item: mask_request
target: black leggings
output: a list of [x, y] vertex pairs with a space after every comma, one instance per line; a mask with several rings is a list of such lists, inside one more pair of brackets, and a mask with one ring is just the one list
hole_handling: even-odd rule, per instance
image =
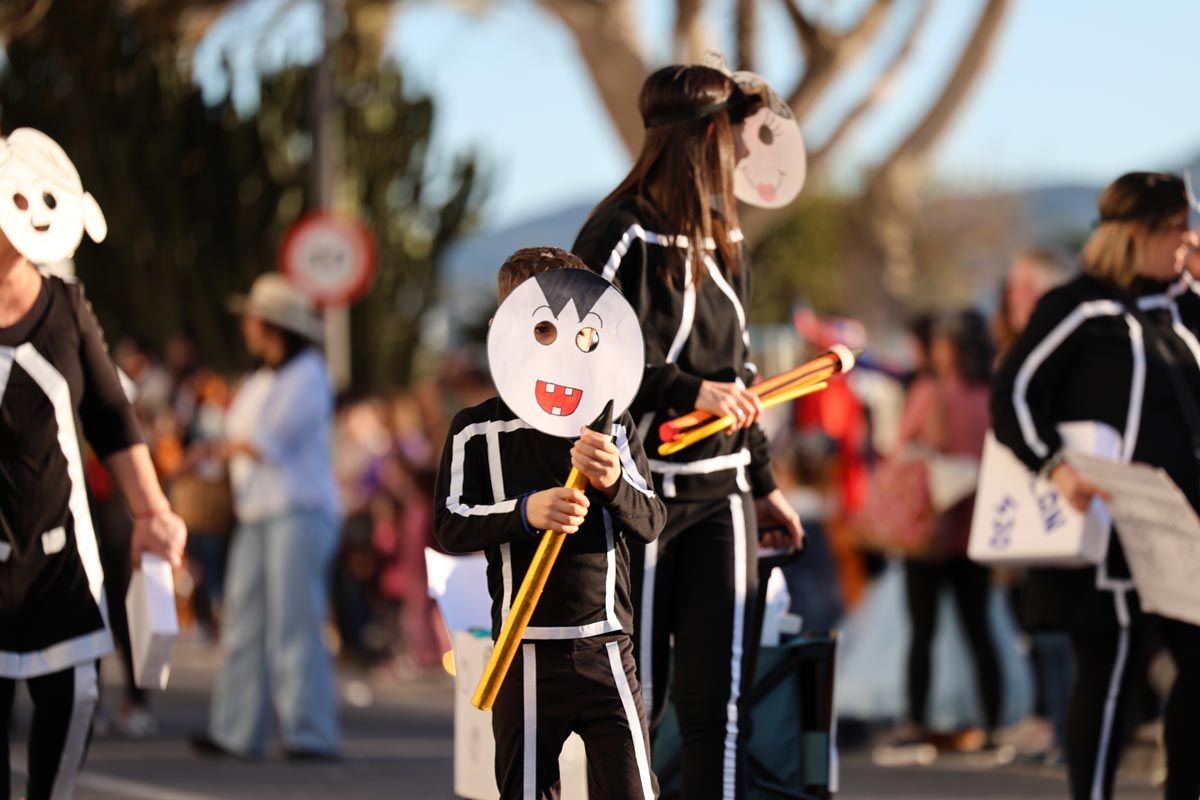
[[937, 629], [938, 607], [941, 587], [946, 584], [952, 588], [964, 631], [968, 639], [975, 664], [978, 685], [988, 730], [997, 728], [1001, 704], [1001, 679], [999, 663], [991, 633], [988, 611], [990, 580], [986, 569], [964, 558], [935, 562], [909, 560], [905, 562], [907, 603], [912, 625], [908, 662], [908, 690], [909, 712], [912, 721], [923, 726], [927, 724], [929, 687], [931, 678], [931, 654], [933, 639]]
[[[85, 758], [97, 697], [97, 669], [94, 662], [25, 680], [34, 708], [28, 744], [28, 779], [26, 796], [28, 800], [48, 800], [52, 797], [73, 797], [76, 778]], [[0, 798], [8, 799], [11, 785], [9, 743], [12, 709], [17, 681], [0, 677]]]
[[641, 684], [653, 734], [665, 711], [668, 681], [667, 662], [673, 661], [669, 695], [678, 718], [681, 747], [682, 796], [688, 800], [742, 800], [746, 791], [744, 751], [749, 738], [750, 709], [746, 698], [752, 684], [758, 632], [754, 627], [757, 586], [757, 533], [753, 501], [748, 493], [738, 493], [707, 503], [667, 502], [668, 522], [658, 540], [644, 547], [631, 546], [633, 595], [637, 614], [635, 643]]
[[1147, 626], [1157, 626], [1177, 667], [1177, 676], [1164, 710], [1164, 738], [1168, 771], [1164, 797], [1168, 800], [1196, 800], [1200, 795], [1200, 689], [1200, 627], [1151, 615], [1135, 615], [1130, 627], [1072, 632], [1072, 641], [1077, 662], [1077, 680], [1068, 719], [1067, 752], [1072, 800], [1108, 800], [1112, 797], [1114, 777], [1134, 716], [1134, 696], [1144, 665], [1144, 641]]

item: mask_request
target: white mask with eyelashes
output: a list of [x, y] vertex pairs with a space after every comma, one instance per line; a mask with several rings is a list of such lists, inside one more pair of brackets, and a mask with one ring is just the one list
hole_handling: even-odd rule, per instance
[[21, 127], [0, 142], [0, 229], [16, 250], [32, 262], [49, 265], [72, 257], [86, 233], [96, 242], [103, 241], [107, 233], [107, 224], [98, 203], [84, 190], [76, 168], [59, 145], [40, 131]]
[[744, 120], [742, 137], [748, 153], [735, 167], [734, 182], [734, 195], [743, 202], [763, 208], [778, 208], [790, 204], [798, 195], [804, 184], [806, 176], [806, 149], [798, 122], [783, 100], [768, 86], [762, 77], [750, 72], [736, 72], [731, 76], [739, 85], [766, 90], [767, 102], [757, 111]]
[[565, 268], [547, 271], [523, 282], [502, 302], [490, 326], [488, 338], [489, 369], [501, 398], [516, 415], [534, 428], [554, 436], [575, 438], [581, 429], [599, 417], [608, 401], [613, 400], [615, 416], [624, 412], [634, 400], [644, 372], [644, 339], [635, 312], [618, 290], [601, 277], [589, 271]]

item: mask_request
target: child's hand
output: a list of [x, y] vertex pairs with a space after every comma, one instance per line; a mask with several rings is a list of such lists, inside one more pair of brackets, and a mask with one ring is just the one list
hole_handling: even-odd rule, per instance
[[537, 530], [552, 530], [567, 534], [576, 533], [584, 520], [589, 503], [587, 497], [579, 490], [563, 487], [533, 493], [527, 498], [525, 507], [527, 520], [530, 526]]
[[602, 492], [611, 499], [616, 493], [616, 487], [621, 475], [620, 454], [610, 437], [584, 427], [580, 438], [571, 449], [572, 464], [581, 474], [587, 477], [591, 486], [595, 489]]

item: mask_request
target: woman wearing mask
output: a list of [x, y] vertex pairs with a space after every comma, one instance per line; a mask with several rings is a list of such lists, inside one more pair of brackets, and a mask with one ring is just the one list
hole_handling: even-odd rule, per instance
[[[995, 384], [992, 405], [996, 436], [1032, 470], [1052, 480], [1067, 501], [1082, 511], [1099, 492], [1062, 458], [1062, 442], [1056, 426], [1065, 422], [1094, 422], [1109, 426], [1121, 436], [1121, 460], [1141, 462], [1164, 469], [1193, 505], [1200, 509], [1200, 469], [1193, 448], [1200, 431], [1192, 431], [1187, 408], [1200, 405], [1200, 347], [1193, 332], [1200, 327], [1200, 302], [1180, 273], [1177, 252], [1187, 231], [1187, 203], [1183, 181], [1171, 174], [1142, 172], [1123, 175], [1100, 194], [1099, 221], [1079, 256], [1084, 274], [1045, 295], [1002, 365]], [[1066, 629], [1071, 634], [1078, 672], [1068, 719], [1067, 756], [1072, 797], [1076, 800], [1103, 800], [1110, 797], [1138, 673], [1139, 642], [1149, 625], [1158, 626], [1179, 671], [1165, 710], [1168, 800], [1193, 800], [1200, 795], [1200, 760], [1195, 759], [1195, 743], [1200, 740], [1200, 626], [1142, 613], [1118, 537], [1111, 536], [1106, 560], [1094, 568], [1031, 570], [1024, 601], [1038, 627]]]
[[334, 759], [339, 751], [335, 683], [331, 658], [322, 638], [330, 591], [330, 565], [337, 543], [339, 510], [332, 468], [331, 443], [333, 396], [325, 362], [317, 346], [323, 326], [312, 306], [281, 274], [259, 276], [247, 297], [236, 301], [248, 350], [263, 364], [239, 387], [225, 423], [237, 525], [229, 555], [221, 636], [225, 659], [216, 681], [208, 733], [193, 739], [194, 748], [206, 755], [262, 756], [273, 710], [286, 756], [297, 760]]
[[[786, 533], [773, 535], [771, 545], [801, 545], [800, 521], [772, 479], [766, 437], [757, 422], [762, 406], [744, 387], [755, 379], [755, 368], [749, 361], [746, 310], [750, 294], [750, 269], [744, 255], [732, 185], [752, 135], [754, 148], [777, 146], [800, 131], [789, 113], [767, 89], [756, 95], [722, 70], [676, 64], [648, 77], [639, 100], [647, 137], [631, 172], [591, 215], [578, 237], [573, 250], [620, 289], [640, 316], [647, 352], [645, 377], [632, 409], [649, 454], [657, 454], [659, 423], [697, 408], [738, 419], [728, 435], [713, 436], [669, 458], [652, 458], [649, 463], [670, 518], [658, 541], [636, 551], [633, 562], [639, 672], [651, 723], [664, 711], [669, 649], [673, 639], [675, 669], [670, 684], [681, 735], [684, 798], [741, 798], [746, 788], [740, 755], [748, 735], [749, 708], [743, 700], [751, 683], [756, 645], [750, 605], [756, 594], [758, 525], [780, 525]], [[770, 185], [744, 175], [763, 196], [777, 199], [795, 177], [777, 169]], [[766, 103], [780, 114], [745, 132], [743, 122]]]
[[0, 798], [8, 798], [11, 784], [8, 736], [17, 681], [25, 682], [33, 703], [26, 771], [28, 800], [71, 797], [85, 756], [98, 694], [97, 662], [114, 649], [97, 538], [88, 501], [82, 446], [84, 438], [111, 474], [134, 523], [123, 555], [137, 567], [143, 553], [157, 554], [179, 567], [186, 538], [185, 527], [164, 496], [132, 407], [123, 390], [99, 324], [80, 283], [44, 273], [35, 266], [70, 259], [85, 233], [98, 242], [105, 238], [106, 224], [97, 202], [83, 190], [79, 174], [63, 150], [43, 133], [22, 127], [0, 141], [0, 637]]

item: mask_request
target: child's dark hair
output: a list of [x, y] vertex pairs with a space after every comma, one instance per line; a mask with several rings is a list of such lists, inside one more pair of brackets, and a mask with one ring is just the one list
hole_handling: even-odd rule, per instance
[[568, 268], [587, 269], [586, 265], [574, 254], [557, 247], [541, 246], [520, 249], [513, 253], [500, 267], [497, 278], [498, 292], [498, 302], [502, 303], [513, 290], [527, 279], [540, 273], [555, 269]]

